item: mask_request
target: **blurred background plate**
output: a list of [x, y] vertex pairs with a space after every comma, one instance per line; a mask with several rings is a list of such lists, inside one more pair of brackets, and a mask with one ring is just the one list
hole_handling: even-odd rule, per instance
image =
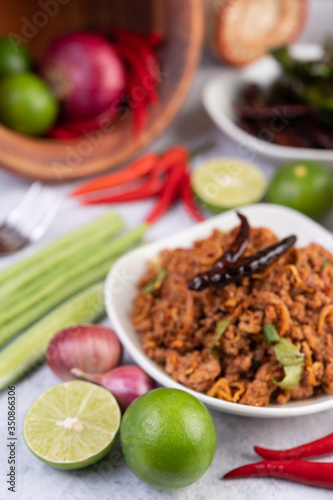
[[[237, 118], [233, 108], [233, 102], [235, 102], [243, 86], [249, 82], [254, 82], [264, 87], [273, 82], [281, 73], [278, 65], [274, 59], [270, 56], [265, 56], [256, 62], [248, 66], [243, 71], [231, 70], [224, 70], [222, 74], [215, 77], [206, 84], [203, 91], [203, 101], [205, 109], [218, 127], [227, 135], [238, 143], [244, 151], [252, 151], [265, 157], [283, 160], [309, 160], [320, 161], [329, 165], [333, 163], [333, 151], [328, 150], [301, 148], [283, 146], [272, 144], [248, 134], [237, 125]], [[316, 49], [320, 50], [320, 45], [308, 44], [295, 44], [292, 48], [299, 58], [304, 54], [305, 57]]]

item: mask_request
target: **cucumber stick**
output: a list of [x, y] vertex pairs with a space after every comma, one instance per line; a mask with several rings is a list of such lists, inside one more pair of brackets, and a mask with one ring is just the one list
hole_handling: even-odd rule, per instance
[[[147, 225], [142, 225], [137, 228], [124, 234], [101, 248], [93, 257], [90, 261], [82, 262], [79, 261], [77, 266], [74, 266], [71, 273], [64, 274], [41, 289], [38, 293], [34, 294], [26, 301], [20, 301], [1, 316], [0, 327], [0, 347], [8, 341], [52, 309], [76, 293], [95, 282], [105, 278], [108, 271], [117, 258], [124, 253], [129, 250], [130, 245], [137, 244], [140, 242], [144, 233], [147, 229]], [[5, 318], [5, 313], [7, 318], [12, 318], [2, 325], [2, 318]]]
[[59, 240], [38, 252], [32, 256], [17, 263], [0, 273], [0, 302], [5, 307], [6, 300], [11, 298], [11, 294], [15, 294], [19, 290], [26, 289], [41, 282], [41, 286], [47, 274], [59, 274], [67, 269], [79, 259], [83, 260], [90, 255], [98, 252], [99, 248], [109, 240], [109, 238], [123, 227], [123, 222], [117, 214], [111, 212], [93, 222], [87, 226], [59, 239], [63, 242], [59, 247]]
[[142, 234], [141, 230], [134, 230], [119, 237], [115, 240], [100, 246], [98, 250], [85, 258], [81, 256], [74, 261], [68, 271], [64, 273], [59, 272], [57, 276], [41, 287], [34, 293], [29, 295], [25, 300], [17, 300], [15, 304], [1, 312], [0, 319], [0, 346], [2, 337], [2, 329], [4, 325], [24, 315], [25, 311], [33, 310], [34, 306], [40, 304], [45, 303], [49, 297], [53, 297], [56, 301], [56, 295], [58, 290], [62, 290], [68, 296], [66, 292], [67, 284], [70, 286], [74, 280], [79, 280], [81, 276], [84, 276], [87, 271], [95, 266], [107, 261], [110, 268], [110, 259], [126, 249], [132, 242], [141, 238]]
[[75, 296], [65, 303], [59, 306], [3, 349], [0, 352], [0, 390], [24, 376], [24, 374], [35, 366], [38, 362], [42, 360], [49, 342], [58, 331], [65, 328], [82, 323], [88, 323], [97, 322], [105, 316], [104, 300], [103, 296], [104, 284], [98, 283]]

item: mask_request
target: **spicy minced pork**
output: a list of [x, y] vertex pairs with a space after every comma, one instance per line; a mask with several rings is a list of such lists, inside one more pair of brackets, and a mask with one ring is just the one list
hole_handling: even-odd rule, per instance
[[[333, 256], [321, 246], [313, 243], [304, 248], [293, 248], [263, 272], [251, 276], [217, 290], [190, 291], [186, 285], [196, 275], [209, 269], [228, 248], [235, 238], [238, 227], [227, 233], [215, 229], [209, 238], [196, 241], [190, 249], [163, 250], [155, 261], [151, 262], [145, 274], [139, 282], [139, 292], [134, 301], [132, 316], [136, 331], [140, 336], [144, 352], [161, 366], [176, 381], [187, 387], [222, 400], [254, 406], [263, 406], [273, 402], [284, 403], [290, 400], [299, 400], [324, 392], [333, 394]], [[283, 369], [277, 360], [273, 348], [267, 343], [263, 330], [264, 324], [273, 324], [280, 336], [294, 343], [304, 355], [304, 370], [299, 384], [292, 390], [281, 389], [273, 380], [283, 380]], [[251, 255], [278, 241], [276, 235], [267, 228], [251, 228], [250, 240], [244, 256]], [[211, 348], [217, 323], [226, 317], [231, 321], [218, 343], [218, 359], [212, 355]]]

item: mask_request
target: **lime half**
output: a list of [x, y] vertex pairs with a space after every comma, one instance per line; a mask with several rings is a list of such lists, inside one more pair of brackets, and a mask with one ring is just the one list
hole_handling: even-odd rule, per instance
[[260, 169], [252, 164], [236, 158], [221, 158], [212, 159], [199, 166], [192, 174], [191, 179], [192, 189], [201, 202], [209, 209], [215, 212], [220, 212], [243, 205], [260, 201], [264, 197], [267, 187], [267, 182]]
[[44, 392], [33, 404], [28, 411], [24, 421], [24, 439], [30, 450], [41, 460], [54, 467], [64, 469], [73, 469], [85, 467], [103, 458], [110, 450], [116, 438], [120, 426], [121, 414], [117, 401], [109, 391], [97, 385], [83, 381], [70, 381], [55, 386]]

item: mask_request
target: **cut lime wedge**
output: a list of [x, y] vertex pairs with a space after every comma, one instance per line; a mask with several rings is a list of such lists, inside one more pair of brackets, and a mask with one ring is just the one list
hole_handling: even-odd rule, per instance
[[209, 209], [215, 212], [220, 212], [243, 205], [260, 201], [263, 197], [267, 188], [267, 182], [259, 168], [252, 164], [236, 158], [221, 158], [212, 159], [199, 166], [192, 174], [191, 179], [192, 189], [201, 202]]
[[117, 436], [121, 419], [121, 413], [117, 401], [109, 391], [97, 385], [83, 381], [71, 381], [54, 386], [41, 394], [29, 409], [24, 421], [24, 428], [23, 432], [25, 441], [30, 450], [40, 459], [48, 464], [57, 468], [68, 469], [73, 469], [85, 467], [103, 458], [110, 450]]

